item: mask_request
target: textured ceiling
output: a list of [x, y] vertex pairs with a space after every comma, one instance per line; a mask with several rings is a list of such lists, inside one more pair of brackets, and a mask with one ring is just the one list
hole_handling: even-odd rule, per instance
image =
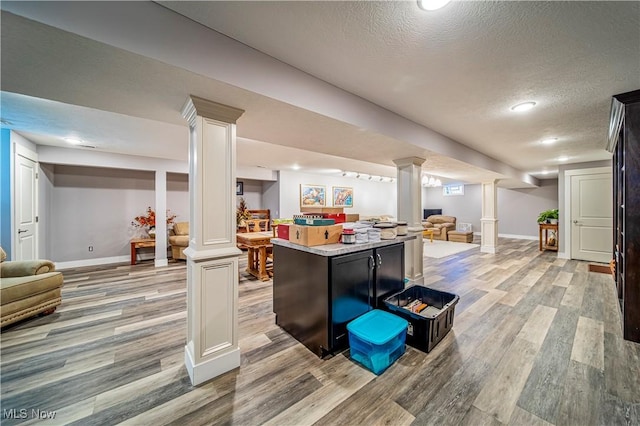
[[[160, 2], [165, 6], [261, 51], [517, 168], [533, 173], [557, 166], [557, 156], [569, 156], [571, 163], [611, 158], [603, 151], [611, 95], [640, 88], [640, 2], [453, 2], [436, 12], [423, 12], [412, 1], [388, 2], [359, 1], [329, 2]], [[539, 105], [529, 114], [515, 115], [509, 107], [525, 100], [535, 100]], [[558, 137], [555, 147], [541, 146], [540, 141], [548, 137]]]
[[[539, 176], [542, 170], [557, 170], [557, 156], [566, 155], [571, 163], [611, 158], [604, 148], [611, 95], [640, 88], [640, 2], [455, 2], [432, 14], [419, 10], [414, 2], [162, 2], [163, 6], [334, 85], [521, 170]], [[97, 149], [141, 155], [149, 153], [167, 158], [186, 158], [186, 140], [173, 136], [185, 123], [178, 111], [190, 92], [247, 110], [238, 123], [239, 161], [248, 166], [263, 165], [274, 169], [291, 167], [283, 158], [320, 168], [352, 169], [387, 176], [395, 171], [391, 159], [412, 156], [426, 157], [425, 169], [437, 175], [467, 182], [505, 178], [498, 173], [439, 155], [417, 145], [329, 118], [189, 71], [3, 12], [2, 19], [2, 118], [15, 121], [14, 129], [39, 135], [40, 143], [58, 144], [66, 125], [86, 135]], [[146, 128], [153, 137], [126, 140], [123, 132], [106, 132], [119, 118], [133, 136]], [[539, 105], [528, 114], [516, 114], [509, 110], [514, 103], [534, 99]], [[542, 146], [539, 141], [551, 135], [559, 139], [554, 146]], [[2, 10], [18, 10], [24, 5], [2, 2]], [[257, 140], [297, 149], [288, 152]], [[321, 152], [325, 157], [306, 153], [301, 148]], [[41, 14], [40, 22], [55, 21]], [[144, 120], [134, 125], [134, 116]]]

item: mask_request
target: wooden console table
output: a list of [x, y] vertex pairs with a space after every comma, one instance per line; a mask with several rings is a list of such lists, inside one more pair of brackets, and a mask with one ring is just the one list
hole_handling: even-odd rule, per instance
[[156, 239], [133, 239], [130, 241], [131, 251], [131, 265], [136, 265], [137, 249], [140, 248], [144, 248], [155, 247]]
[[[541, 251], [545, 250], [558, 251], [559, 243], [559, 239], [558, 224], [539, 223], [539, 250]], [[555, 235], [555, 245], [549, 245], [549, 231], [554, 231]]]

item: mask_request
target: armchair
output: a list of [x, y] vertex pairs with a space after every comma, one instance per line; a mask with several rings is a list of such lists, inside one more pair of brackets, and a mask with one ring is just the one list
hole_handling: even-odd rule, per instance
[[449, 240], [448, 239], [448, 231], [456, 231], [456, 217], [441, 215], [431, 215], [424, 221], [422, 223], [423, 228], [426, 229], [433, 230], [434, 238], [445, 241]]
[[178, 222], [174, 224], [173, 231], [173, 235], [169, 235], [169, 243], [171, 247], [173, 259], [179, 259], [186, 260], [186, 255], [183, 254], [184, 249], [188, 247], [189, 243], [189, 222]]
[[63, 285], [63, 276], [61, 272], [55, 271], [55, 265], [49, 260], [15, 261], [5, 261], [6, 254], [0, 246], [0, 298], [1, 302], [0, 309], [0, 328], [18, 321], [41, 313], [46, 314], [53, 313], [61, 303], [61, 289]]

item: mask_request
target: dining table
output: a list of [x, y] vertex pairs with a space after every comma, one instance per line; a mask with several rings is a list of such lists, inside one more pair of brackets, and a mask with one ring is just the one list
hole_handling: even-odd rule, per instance
[[246, 246], [248, 250], [248, 265], [246, 271], [252, 275], [263, 281], [269, 280], [270, 278], [266, 269], [267, 259], [267, 249], [272, 247], [271, 240], [274, 236], [272, 231], [262, 231], [260, 232], [255, 232], [237, 233], [237, 243]]

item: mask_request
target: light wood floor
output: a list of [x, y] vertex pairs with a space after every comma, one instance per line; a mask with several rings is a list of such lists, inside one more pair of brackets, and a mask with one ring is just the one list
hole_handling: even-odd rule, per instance
[[[481, 254], [478, 248], [443, 259], [425, 259], [426, 285], [460, 294], [453, 330], [429, 355], [408, 347], [406, 353], [382, 375], [377, 377], [349, 360], [348, 351], [322, 361], [273, 323], [271, 282], [258, 282], [241, 272], [239, 321], [242, 367], [196, 388], [191, 386], [183, 363], [185, 339], [185, 263], [172, 263], [166, 268], [154, 269], [152, 263], [86, 268], [66, 271], [62, 305], [55, 314], [26, 321], [4, 329], [1, 335], [1, 386], [2, 424], [33, 424], [31, 409], [56, 412], [56, 417], [41, 424], [113, 425], [197, 425], [228, 424], [317, 425], [427, 424], [450, 425], [635, 425], [640, 424], [640, 345], [623, 341], [614, 285], [610, 275], [588, 272], [586, 262], [559, 260], [554, 253], [537, 251], [537, 241], [501, 239], [499, 255]], [[7, 410], [29, 409], [27, 419], [7, 419]]]

